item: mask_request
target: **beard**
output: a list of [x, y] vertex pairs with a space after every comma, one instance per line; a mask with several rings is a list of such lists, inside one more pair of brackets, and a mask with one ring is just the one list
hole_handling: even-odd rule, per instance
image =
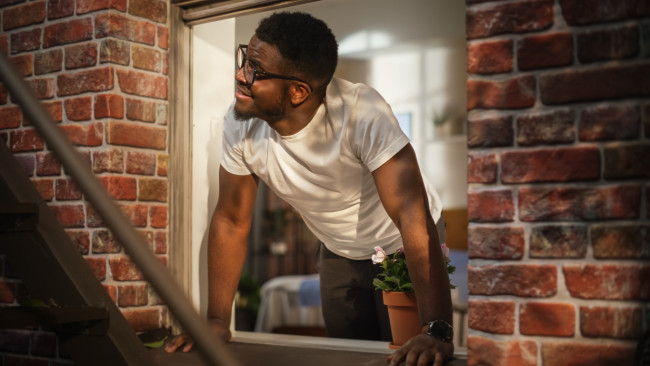
[[[270, 123], [274, 122], [285, 116], [286, 108], [286, 91], [283, 92], [283, 97], [278, 100], [273, 106], [265, 110], [258, 109], [253, 106], [247, 110], [239, 109], [236, 103], [235, 105], [234, 110], [234, 119], [242, 122], [254, 118], [258, 118]], [[251, 98], [254, 103], [256, 99], [255, 97], [251, 92]]]

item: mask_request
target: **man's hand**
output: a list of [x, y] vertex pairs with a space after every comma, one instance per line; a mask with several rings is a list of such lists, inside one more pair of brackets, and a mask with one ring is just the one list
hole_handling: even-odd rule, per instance
[[[172, 353], [176, 351], [182, 347], [182, 352], [189, 352], [193, 347], [194, 343], [187, 334], [184, 333], [173, 337], [165, 344], [164, 349], [167, 353]], [[210, 327], [214, 334], [222, 340], [226, 342], [230, 340], [232, 336], [231, 332], [229, 328], [226, 323], [217, 319], [211, 319], [210, 322]]]
[[444, 362], [450, 359], [453, 355], [454, 347], [453, 343], [443, 342], [425, 334], [419, 334], [408, 341], [398, 350], [387, 358], [387, 363], [391, 366], [401, 365], [399, 364], [404, 361], [406, 366], [423, 366], [433, 364], [433, 366], [442, 366]]

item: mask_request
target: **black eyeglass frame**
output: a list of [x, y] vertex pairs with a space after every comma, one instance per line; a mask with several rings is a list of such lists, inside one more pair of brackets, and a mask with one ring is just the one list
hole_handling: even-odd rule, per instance
[[[246, 51], [248, 46], [245, 44], [240, 44], [237, 49], [236, 56], [236, 63], [237, 71], [243, 67], [248, 63], [252, 69], [252, 74], [250, 82], [246, 76], [248, 74], [244, 71], [244, 78], [249, 85], [252, 85], [257, 78], [268, 79], [274, 78], [294, 81], [298, 81], [306, 84], [310, 89], [310, 93], [313, 89], [312, 86], [307, 82], [299, 78], [295, 77], [271, 73], [267, 72], [263, 70], [259, 70], [255, 64], [251, 62], [247, 57], [247, 53]], [[244, 57], [240, 57], [241, 54]]]

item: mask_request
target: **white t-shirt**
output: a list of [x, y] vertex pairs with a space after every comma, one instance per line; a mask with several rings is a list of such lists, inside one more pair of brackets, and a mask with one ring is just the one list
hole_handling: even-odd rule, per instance
[[[369, 259], [374, 252], [374, 246], [380, 246], [390, 254], [402, 245], [400, 233], [385, 211], [377, 192], [372, 173], [410, 142], [400, 128], [390, 107], [375, 90], [362, 84], [354, 84], [335, 77], [327, 88], [325, 101], [307, 126], [291, 136], [281, 136], [263, 120], [254, 118], [241, 122], [233, 118], [233, 104], [226, 115], [224, 126], [222, 165], [228, 172], [238, 175], [255, 174], [277, 195], [295, 208], [311, 231], [332, 252], [351, 259]], [[425, 180], [433, 219], [438, 221], [441, 214], [441, 201], [432, 186]]]

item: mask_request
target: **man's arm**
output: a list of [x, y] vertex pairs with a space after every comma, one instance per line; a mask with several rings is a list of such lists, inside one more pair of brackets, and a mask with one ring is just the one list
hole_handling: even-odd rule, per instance
[[[452, 324], [452, 309], [449, 280], [435, 224], [430, 214], [427, 197], [417, 160], [412, 146], [408, 144], [402, 150], [372, 173], [383, 205], [402, 235], [407, 263], [417, 299], [419, 314], [422, 325], [432, 320], [443, 320]], [[442, 364], [442, 358], [450, 358], [453, 353], [453, 345], [438, 341], [422, 333], [410, 341], [393, 355], [392, 359], [398, 362], [402, 359], [406, 360], [408, 365], [415, 364], [418, 358], [425, 357], [430, 361], [439, 358], [435, 364]], [[436, 356], [437, 351], [441, 353], [441, 358]]]

